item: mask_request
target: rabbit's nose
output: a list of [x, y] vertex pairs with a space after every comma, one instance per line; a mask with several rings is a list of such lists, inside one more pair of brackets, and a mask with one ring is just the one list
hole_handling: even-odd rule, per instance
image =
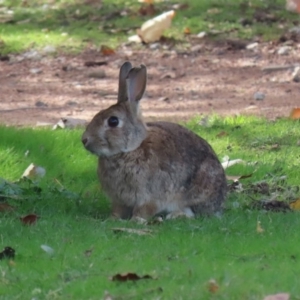
[[88, 138], [82, 138], [82, 142], [84, 146], [86, 146], [88, 142]]

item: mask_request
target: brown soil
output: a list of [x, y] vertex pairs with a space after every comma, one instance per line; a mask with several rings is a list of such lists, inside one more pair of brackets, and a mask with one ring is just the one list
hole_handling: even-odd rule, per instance
[[[147, 120], [158, 119], [181, 120], [195, 115], [216, 113], [221, 115], [252, 114], [274, 118], [278, 116], [288, 116], [294, 107], [300, 106], [299, 94], [300, 84], [292, 80], [293, 69], [284, 70], [266, 73], [261, 69], [270, 65], [286, 65], [299, 63], [300, 53], [296, 44], [288, 55], [277, 55], [278, 47], [260, 44], [257, 51], [243, 50], [231, 50], [225, 47], [207, 46], [200, 47], [193, 52], [179, 53], [168, 51], [156, 50], [134, 51], [126, 49], [108, 57], [103, 57], [99, 52], [90, 50], [76, 56], [57, 55], [56, 57], [43, 57], [39, 59], [23, 59], [19, 56], [11, 57], [10, 61], [0, 61], [0, 123], [12, 125], [35, 125], [40, 122], [55, 123], [61, 118], [77, 118], [89, 120], [98, 111], [116, 102], [118, 69], [124, 60], [129, 60], [136, 65], [142, 63], [148, 66], [148, 85], [146, 94], [142, 102], [143, 113]], [[107, 61], [106, 65], [95, 67], [84, 66], [86, 61]], [[262, 92], [265, 96], [264, 100], [255, 100], [253, 95], [257, 92]], [[98, 73], [105, 70], [105, 78], [93, 78], [92, 73]]]

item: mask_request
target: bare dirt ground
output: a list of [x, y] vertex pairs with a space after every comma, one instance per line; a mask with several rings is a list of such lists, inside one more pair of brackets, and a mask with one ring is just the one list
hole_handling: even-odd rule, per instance
[[[194, 51], [183, 53], [177, 53], [173, 51], [154, 50], [136, 51], [129, 49], [124, 49], [111, 56], [104, 57], [95, 50], [87, 50], [78, 56], [58, 55], [51, 57], [44, 57], [24, 58], [24, 56], [11, 56], [9, 61], [0, 61], [0, 123], [11, 125], [36, 125], [40, 123], [55, 123], [61, 118], [78, 118], [88, 120], [98, 111], [107, 107], [116, 101], [118, 69], [124, 60], [130, 60], [135, 65], [143, 63], [148, 67], [148, 85], [146, 94], [142, 102], [143, 113], [147, 120], [159, 119], [183, 120], [196, 115], [205, 115], [215, 113], [221, 115], [252, 114], [273, 118], [284, 116], [288, 116], [294, 107], [300, 106], [300, 83], [292, 80], [293, 68], [272, 72], [264, 72], [262, 68], [272, 65], [287, 65], [300, 63], [300, 47], [295, 44], [285, 56], [277, 53], [278, 47], [265, 44], [260, 44], [256, 50], [232, 50], [225, 46], [207, 45], [203, 44], [199, 47], [194, 47]], [[105, 61], [106, 65], [91, 67], [84, 65], [90, 61], [96, 62]], [[256, 100], [254, 96], [255, 92], [262, 92], [266, 97], [262, 100]]]

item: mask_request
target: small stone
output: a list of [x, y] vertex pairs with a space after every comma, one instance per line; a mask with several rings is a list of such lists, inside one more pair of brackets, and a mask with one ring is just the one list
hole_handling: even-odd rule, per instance
[[35, 104], [36, 107], [46, 107], [49, 106], [45, 103], [41, 101], [37, 101]]
[[38, 68], [32, 68], [31, 70], [30, 68], [30, 73], [33, 74], [39, 74], [43, 72], [42, 69]]
[[277, 52], [278, 55], [288, 55], [290, 53], [291, 49], [291, 47], [289, 46], [283, 46], [279, 48]]
[[66, 72], [72, 71], [74, 68], [73, 66], [68, 64], [69, 65], [66, 65], [62, 66], [62, 70]]
[[99, 71], [94, 71], [88, 74], [88, 77], [91, 78], [102, 79], [106, 77], [106, 74], [104, 70], [97, 70]]
[[137, 35], [133, 35], [133, 36], [128, 37], [128, 41], [134, 43], [141, 43], [142, 42], [141, 38]]
[[156, 50], [160, 48], [162, 46], [158, 43], [154, 43], [150, 44], [149, 48], [152, 50]]
[[264, 100], [265, 96], [265, 94], [261, 92], [257, 92], [253, 94], [255, 95], [253, 96], [255, 100], [260, 101]]
[[164, 101], [165, 102], [170, 103], [170, 99], [167, 97], [161, 97], [157, 100], [160, 102]]
[[77, 105], [79, 103], [75, 101], [69, 101], [65, 103], [68, 105], [71, 106]]
[[248, 44], [246, 47], [247, 50], [254, 50], [258, 48], [258, 43], [256, 42], [254, 43]]
[[41, 59], [41, 55], [35, 50], [31, 50], [27, 52], [26, 52], [22, 55], [24, 59], [25, 58], [26, 59], [37, 60]]
[[191, 52], [196, 53], [200, 52], [203, 48], [203, 46], [201, 45], [195, 45], [191, 47]]
[[51, 45], [48, 45], [43, 48], [43, 52], [46, 54], [51, 54], [56, 52], [56, 48], [55, 47]]
[[199, 32], [197, 35], [197, 38], [203, 38], [208, 34], [204, 31], [201, 31], [203, 32]]
[[160, 78], [160, 80], [167, 78], [174, 79], [176, 78], [176, 76], [175, 72], [170, 72], [163, 74]]
[[300, 68], [298, 65], [297, 68], [296, 66], [292, 75], [292, 80], [297, 83], [299, 83], [300, 81]]
[[300, 26], [295, 26], [297, 27], [294, 27], [290, 29], [289, 28], [289, 32], [299, 35], [300, 35]]

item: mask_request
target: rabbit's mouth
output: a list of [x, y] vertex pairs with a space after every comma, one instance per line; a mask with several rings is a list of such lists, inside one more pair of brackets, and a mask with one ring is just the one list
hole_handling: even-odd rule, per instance
[[112, 155], [110, 150], [108, 146], [106, 145], [97, 145], [97, 147], [93, 147], [90, 145], [85, 145], [86, 150], [87, 150], [93, 154], [99, 157], [105, 157], [110, 156]]

